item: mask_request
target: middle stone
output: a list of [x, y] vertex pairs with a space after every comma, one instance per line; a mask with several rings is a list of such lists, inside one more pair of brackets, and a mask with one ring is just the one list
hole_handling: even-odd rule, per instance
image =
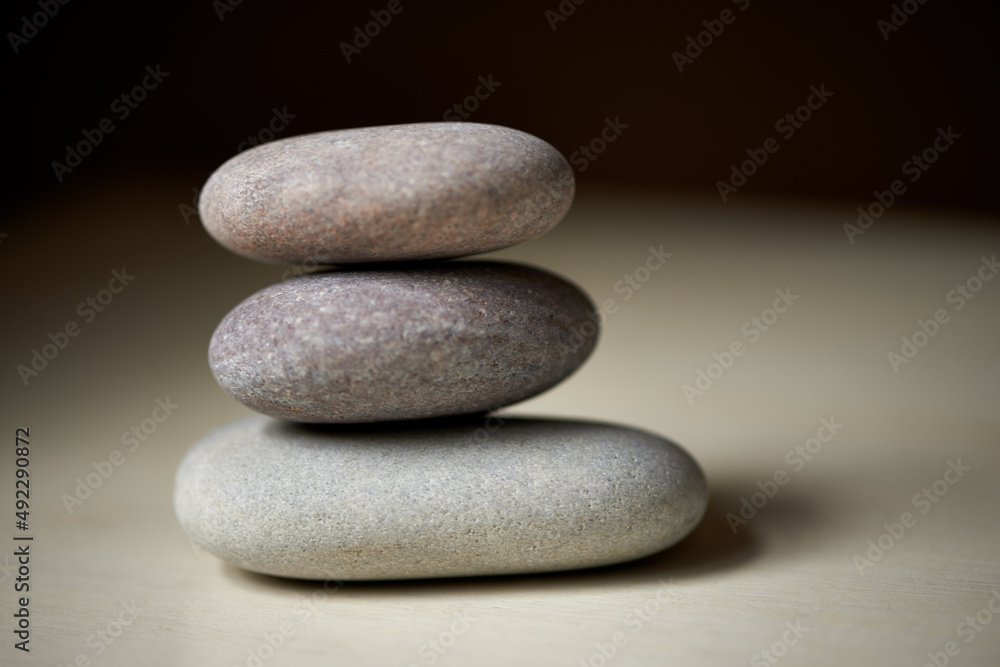
[[547, 272], [521, 265], [492, 262], [450, 262], [445, 264], [331, 272], [299, 277], [263, 289], [233, 309], [218, 326], [210, 343], [209, 362], [219, 384], [236, 399], [262, 414], [301, 422], [352, 423], [425, 418], [487, 411], [531, 397], [557, 384], [581, 365], [595, 347], [598, 327], [593, 305], [577, 287]]

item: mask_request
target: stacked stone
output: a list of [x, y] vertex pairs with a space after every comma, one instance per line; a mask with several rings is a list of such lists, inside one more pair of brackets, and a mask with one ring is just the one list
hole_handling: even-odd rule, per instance
[[221, 387], [259, 414], [211, 432], [187, 454], [178, 472], [174, 504], [182, 527], [200, 547], [250, 571], [297, 578], [364, 580], [542, 572], [604, 565], [638, 558], [663, 549], [688, 534], [702, 517], [707, 500], [706, 481], [696, 462], [679, 447], [646, 432], [591, 422], [501, 418], [488, 412], [541, 393], [574, 372], [592, 352], [598, 332], [592, 303], [577, 287], [547, 272], [514, 263], [446, 260], [508, 247], [543, 234], [564, 216], [575, 192], [572, 171], [560, 152], [534, 136], [499, 126], [468, 123], [427, 123], [336, 131], [294, 137], [259, 146], [230, 159], [208, 179], [200, 199], [200, 215], [211, 236], [236, 253], [262, 261], [336, 265], [335, 270], [297, 277], [261, 290], [228, 313], [212, 336], [208, 360]]

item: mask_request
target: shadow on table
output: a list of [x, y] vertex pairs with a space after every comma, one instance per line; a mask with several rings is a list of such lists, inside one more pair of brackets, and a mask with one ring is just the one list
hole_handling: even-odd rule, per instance
[[[655, 583], [661, 580], [683, 580], [707, 577], [746, 566], [764, 555], [756, 534], [763, 525], [778, 523], [780, 529], [792, 532], [816, 520], [814, 509], [803, 503], [803, 499], [783, 499], [781, 494], [769, 499], [764, 507], [744, 524], [736, 524], [735, 535], [727, 514], [739, 515], [741, 499], [756, 491], [755, 480], [713, 483], [706, 515], [696, 529], [678, 544], [651, 556], [625, 563], [582, 570], [536, 574], [428, 579], [399, 581], [345, 581], [342, 590], [362, 595], [482, 594], [492, 592], [508, 592], [515, 588], [540, 592], [555, 589], [618, 586]], [[319, 581], [290, 579], [248, 572], [230, 565], [223, 565], [225, 575], [237, 586], [309, 593], [322, 585]]]

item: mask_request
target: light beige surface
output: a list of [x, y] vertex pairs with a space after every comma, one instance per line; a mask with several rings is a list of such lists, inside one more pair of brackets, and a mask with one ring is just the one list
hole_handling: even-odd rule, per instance
[[[759, 652], [770, 649], [786, 665], [920, 665], [955, 641], [953, 666], [995, 665], [1000, 652], [1000, 602], [999, 486], [1000, 280], [992, 280], [960, 310], [946, 296], [1000, 249], [1000, 233], [944, 212], [922, 214], [895, 208], [851, 244], [841, 226], [853, 220], [851, 203], [826, 208], [626, 197], [580, 198], [567, 219], [546, 237], [495, 255], [540, 264], [577, 282], [599, 303], [613, 298], [615, 305], [593, 358], [565, 383], [509, 413], [599, 419], [650, 429], [677, 441], [696, 456], [708, 474], [712, 497], [707, 517], [691, 537], [673, 550], [635, 564], [548, 576], [331, 586], [246, 575], [193, 548], [174, 520], [171, 504], [173, 474], [186, 449], [206, 431], [248, 412], [214, 385], [204, 356], [213, 325], [246, 295], [282, 277], [288, 267], [260, 265], [227, 254], [177, 211], [190, 189], [135, 186], [40, 204], [0, 246], [7, 289], [3, 360], [3, 428], [12, 447], [0, 459], [4, 544], [13, 545], [13, 433], [18, 425], [31, 427], [31, 654], [13, 650], [13, 579], [2, 571], [3, 665], [330, 665], [663, 665], [772, 664]], [[26, 387], [15, 369], [70, 319], [82, 330]], [[942, 307], [950, 319], [910, 362], [894, 373], [886, 355]], [[76, 312], [77, 304], [106, 286], [111, 270], [124, 268], [137, 277], [90, 323]], [[746, 350], [690, 405], [681, 388], [737, 340]], [[780, 470], [787, 481], [734, 536], [725, 517]], [[61, 500], [117, 448], [125, 461], [70, 514]], [[157, 400], [180, 405], [134, 452], [120, 443], [122, 433], [153, 415]], [[628, 298], [614, 286], [661, 246], [674, 255]], [[799, 298], [754, 342], [740, 330], [787, 289]], [[916, 520], [861, 574], [856, 562], [905, 511]], [[825, 418], [842, 426], [800, 470], [788, 453], [816, 436]], [[934, 504], [916, 497], [958, 460], [969, 468]], [[12, 547], [4, 547], [0, 565], [13, 565]], [[925, 227], [921, 217], [953, 220]]]

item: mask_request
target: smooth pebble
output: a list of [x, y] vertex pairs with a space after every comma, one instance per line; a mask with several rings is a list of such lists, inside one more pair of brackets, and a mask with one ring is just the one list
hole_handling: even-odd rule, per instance
[[362, 128], [315, 133], [273, 141], [250, 149], [231, 158], [209, 177], [199, 197], [200, 216], [208, 232], [228, 249], [256, 260], [298, 263], [345, 264], [452, 258], [499, 249], [529, 240], [549, 230], [565, 215], [574, 196], [573, 170], [557, 149], [535, 136], [503, 126], [461, 122], [438, 122]]
[[437, 417], [491, 410], [528, 398], [557, 384], [581, 365], [594, 347], [598, 332], [593, 305], [578, 288], [547, 272], [515, 264], [471, 261], [356, 271], [338, 271], [299, 277], [265, 288], [234, 308], [217, 327], [210, 344], [209, 363], [220, 385], [236, 399], [262, 414], [303, 422], [350, 423]]
[[592, 567], [642, 558], [674, 544], [693, 529], [706, 510], [707, 484], [699, 465], [681, 448], [650, 433], [598, 423], [493, 417], [419, 425], [314, 426], [252, 416], [214, 431], [193, 447], [181, 464], [176, 480], [175, 509], [183, 529], [198, 546], [241, 568], [261, 573], [304, 579], [372, 580], [528, 573]]

